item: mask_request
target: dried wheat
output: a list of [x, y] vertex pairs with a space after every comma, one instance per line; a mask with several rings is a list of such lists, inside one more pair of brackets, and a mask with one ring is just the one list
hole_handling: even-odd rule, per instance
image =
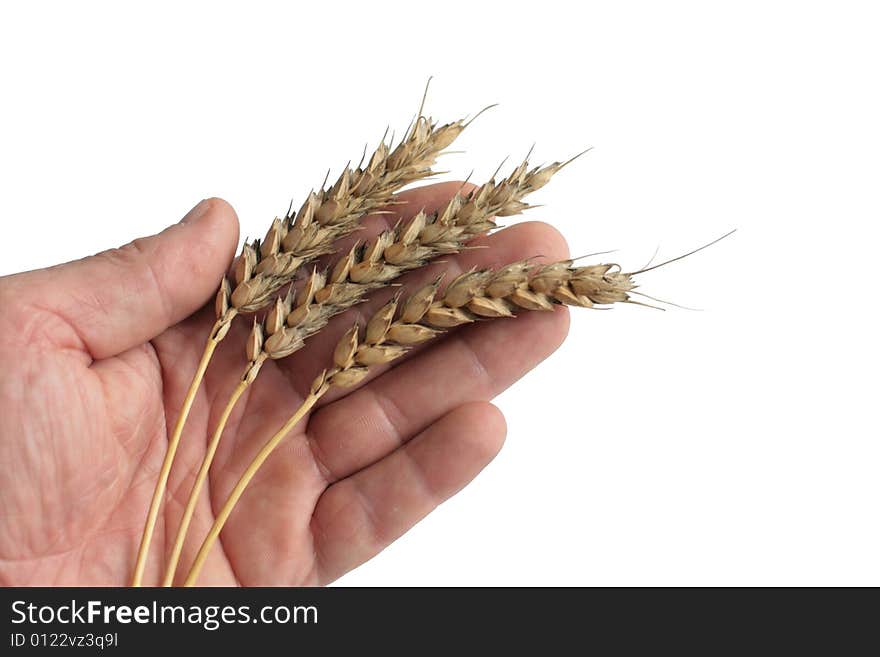
[[[527, 159], [499, 182], [491, 180], [467, 195], [456, 195], [442, 209], [430, 216], [421, 211], [408, 221], [382, 233], [365, 244], [355, 246], [326, 272], [313, 271], [296, 297], [292, 289], [285, 297], [278, 297], [262, 323], [255, 323], [246, 343], [248, 363], [239, 385], [230, 398], [210, 441], [183, 515], [166, 569], [163, 585], [171, 585], [198, 497], [229, 415], [246, 387], [252, 383], [266, 360], [283, 358], [300, 349], [308, 338], [321, 330], [331, 318], [361, 301], [368, 292], [387, 285], [403, 273], [423, 266], [435, 257], [460, 251], [470, 239], [495, 227], [494, 217], [513, 216], [531, 207], [523, 199], [530, 193], [546, 185], [552, 176], [572, 160], [530, 169]], [[218, 304], [224, 304], [226, 296], [218, 296]], [[218, 314], [225, 308], [218, 305]]]

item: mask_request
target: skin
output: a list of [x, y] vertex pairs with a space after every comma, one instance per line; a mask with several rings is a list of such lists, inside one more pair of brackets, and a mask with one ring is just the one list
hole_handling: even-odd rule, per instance
[[[214, 316], [210, 302], [238, 242], [238, 221], [232, 206], [219, 199], [206, 199], [180, 222], [159, 234], [82, 260], [0, 279], [0, 585], [126, 585], [129, 580], [149, 502], [169, 436]], [[229, 520], [198, 581], [204, 585], [316, 585], [329, 583], [372, 557], [472, 480], [501, 449], [506, 429], [502, 414], [488, 402], [558, 348], [568, 329], [567, 312], [563, 309], [466, 327], [428, 345], [374, 375], [356, 390], [332, 391], [286, 439], [260, 471]], [[260, 446], [296, 409], [315, 375], [329, 364], [333, 344], [348, 327], [387, 299], [387, 291], [336, 319], [303, 350], [286, 359], [267, 363], [232, 415], [193, 521], [176, 579], [181, 582], [202, 539], [238, 477]], [[250, 326], [240, 319], [218, 350], [195, 402], [169, 482], [165, 506], [159, 517], [143, 582], [157, 585], [210, 432], [244, 366], [243, 343]], [[547, 224], [525, 222], [473, 242], [493, 248], [471, 250], [402, 279], [411, 287], [441, 272], [496, 265], [539, 255], [552, 261], [568, 256], [564, 239]], [[400, 216], [437, 207], [462, 186], [449, 182], [406, 192]], [[359, 239], [377, 232], [398, 217], [387, 215], [368, 218]]]

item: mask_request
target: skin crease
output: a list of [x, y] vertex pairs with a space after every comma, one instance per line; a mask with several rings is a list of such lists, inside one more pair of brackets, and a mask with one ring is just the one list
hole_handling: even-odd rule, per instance
[[[198, 204], [183, 221], [150, 238], [76, 262], [0, 278], [0, 585], [127, 585], [146, 514], [168, 438], [213, 320], [212, 297], [238, 242], [238, 220], [232, 207], [218, 198]], [[202, 573], [201, 585], [312, 585], [328, 583], [372, 557], [474, 478], [500, 450], [506, 430], [502, 415], [489, 401], [555, 350], [567, 334], [567, 311], [561, 309], [466, 327], [429, 344], [389, 368], [377, 372], [356, 390], [332, 391], [285, 440], [260, 471], [229, 520]], [[268, 362], [231, 417], [193, 521], [178, 573], [181, 582], [213, 518], [252, 456], [297, 407], [314, 376], [329, 364], [334, 342], [350, 325], [386, 301], [390, 290], [336, 319], [302, 351], [282, 361]], [[212, 428], [244, 367], [243, 345], [250, 320], [238, 320], [214, 357], [183, 436], [153, 540], [143, 583], [158, 585], [176, 528]], [[551, 261], [568, 257], [566, 244], [557, 231], [544, 224], [527, 221], [472, 242], [492, 249], [474, 249], [403, 278], [413, 286], [441, 272], [496, 265], [539, 255]], [[462, 186], [448, 182], [403, 193], [406, 204], [394, 209], [403, 217], [439, 206]], [[361, 240], [396, 220], [395, 214], [367, 218]]]

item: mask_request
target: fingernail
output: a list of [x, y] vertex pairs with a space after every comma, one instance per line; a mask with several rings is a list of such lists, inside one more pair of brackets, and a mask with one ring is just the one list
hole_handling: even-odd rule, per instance
[[207, 199], [203, 199], [188, 212], [181, 221], [181, 223], [187, 224], [198, 221], [203, 216], [204, 216], [209, 206]]

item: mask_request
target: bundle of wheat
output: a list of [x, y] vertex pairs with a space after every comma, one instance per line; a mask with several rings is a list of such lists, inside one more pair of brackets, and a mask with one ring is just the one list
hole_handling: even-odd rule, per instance
[[[524, 200], [574, 159], [531, 168], [527, 158], [500, 181], [493, 177], [479, 187], [462, 189], [433, 214], [422, 210], [369, 239], [355, 243], [326, 267], [314, 267], [298, 285], [295, 281], [306, 265], [340, 250], [340, 240], [358, 230], [365, 216], [388, 211], [398, 202], [396, 195], [405, 185], [431, 177], [436, 158], [470, 123], [460, 120], [440, 126], [422, 115], [421, 107], [401, 142], [393, 148], [383, 140], [364, 166], [345, 169], [334, 184], [310, 195], [299, 210], [274, 219], [264, 238], [245, 244], [232, 269], [232, 280], [223, 279], [215, 299], [215, 322], [171, 436], [148, 513], [131, 583], [137, 587], [142, 581], [147, 553], [183, 427], [215, 348], [227, 335], [236, 315], [267, 309], [260, 321], [255, 320], [245, 345], [248, 362], [217, 423], [189, 495], [167, 563], [163, 584], [171, 587], [195, 508], [231, 412], [268, 360], [283, 359], [305, 347], [307, 340], [327, 327], [331, 319], [365, 300], [369, 293], [393, 286], [402, 274], [424, 267], [442, 256], [463, 251], [471, 239], [496, 228], [495, 218], [516, 215], [532, 207]], [[631, 298], [636, 286], [633, 277], [679, 258], [629, 273], [612, 264], [577, 266], [570, 260], [545, 265], [523, 260], [500, 268], [469, 271], [455, 278], [441, 291], [441, 277], [403, 299], [399, 293], [371, 316], [362, 330], [356, 323], [337, 342], [330, 366], [316, 377], [306, 398], [285, 424], [270, 438], [242, 474], [203, 541], [183, 584], [194, 585], [210, 550], [252, 478], [282, 440], [329, 389], [355, 387], [378, 369], [407, 354], [411, 349], [457, 327], [479, 321], [511, 317], [523, 311], [550, 311], [561, 305], [590, 308], [621, 303], [644, 304]]]

